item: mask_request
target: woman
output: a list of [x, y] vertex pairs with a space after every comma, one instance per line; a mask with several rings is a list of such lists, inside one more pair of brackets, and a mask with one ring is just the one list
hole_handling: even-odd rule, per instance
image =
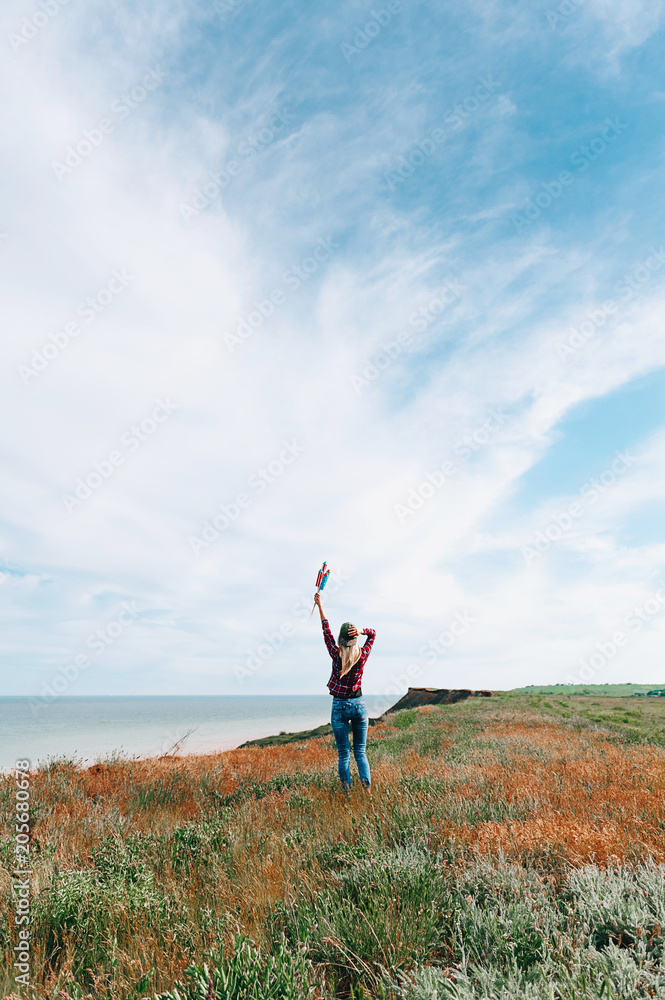
[[[319, 608], [325, 643], [332, 659], [332, 672], [327, 685], [333, 698], [331, 722], [338, 752], [338, 767], [340, 780], [345, 790], [350, 789], [350, 753], [348, 727], [350, 721], [353, 733], [353, 751], [363, 788], [370, 789], [371, 777], [366, 754], [366, 745], [368, 726], [368, 715], [362, 694], [361, 686], [363, 671], [375, 638], [375, 630], [367, 628], [361, 633], [350, 623], [343, 623], [337, 644], [334, 639], [322, 606], [321, 593], [317, 592], [315, 602]], [[358, 642], [358, 634], [364, 634], [368, 637], [361, 647]]]

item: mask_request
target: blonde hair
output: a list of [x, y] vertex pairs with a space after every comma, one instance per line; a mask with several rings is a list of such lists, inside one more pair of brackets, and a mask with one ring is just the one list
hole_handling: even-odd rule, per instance
[[355, 665], [359, 660], [361, 653], [361, 648], [357, 638], [351, 639], [344, 641], [340, 635], [338, 642], [338, 646], [341, 658], [341, 666], [340, 677], [344, 677]]

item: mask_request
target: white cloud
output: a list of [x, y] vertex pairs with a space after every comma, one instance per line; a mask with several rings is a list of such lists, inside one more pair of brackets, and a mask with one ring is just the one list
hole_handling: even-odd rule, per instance
[[646, 0], [587, 0], [586, 6], [589, 14], [596, 17], [601, 24], [608, 38], [612, 40], [612, 47], [609, 53], [609, 59], [613, 58], [623, 50], [638, 47], [659, 30], [665, 6], [661, 0], [651, 3]]
[[[662, 492], [662, 480], [640, 472], [618, 487], [582, 546], [562, 542], [561, 549], [585, 561], [572, 588], [553, 561], [526, 568], [520, 554], [525, 526], [506, 522], [498, 536], [486, 528], [492, 513], [509, 502], [522, 474], [543, 455], [562, 417], [578, 402], [593, 399], [665, 362], [659, 323], [662, 294], [654, 288], [566, 367], [554, 353], [554, 341], [576, 316], [579, 287], [601, 283], [607, 264], [590, 262], [576, 245], [562, 252], [550, 236], [484, 244], [482, 258], [452, 219], [495, 225], [496, 211], [452, 205], [449, 232], [431, 231], [422, 208], [398, 210], [375, 194], [401, 127], [407, 146], [431, 120], [426, 108], [411, 120], [407, 102], [390, 118], [397, 88], [383, 96], [375, 123], [365, 105], [349, 121], [330, 111], [312, 111], [243, 170], [211, 206], [187, 225], [177, 207], [269, 109], [289, 102], [278, 82], [261, 84], [240, 100], [233, 126], [199, 110], [168, 117], [159, 91], [59, 183], [50, 164], [190, 24], [184, 5], [171, 4], [163, 21], [151, 7], [134, 22], [123, 7], [113, 30], [128, 32], [126, 56], [109, 50], [109, 66], [91, 56], [61, 71], [57, 64], [84, 15], [72, 6], [4, 68], [5, 82], [17, 83], [15, 103], [4, 110], [9, 149], [2, 180], [11, 192], [3, 266], [7, 284], [2, 394], [14, 418], [6, 450], [6, 525], [0, 547], [26, 575], [3, 580], [9, 647], [22, 650], [23, 676], [9, 676], [6, 690], [31, 692], [127, 599], [136, 600], [141, 616], [122, 642], [80, 682], [80, 691], [239, 691], [232, 667], [286, 620], [324, 557], [350, 577], [331, 599], [331, 613], [376, 625], [384, 637], [373, 690], [445, 627], [456, 611], [469, 611], [478, 621], [425, 676], [430, 683], [495, 687], [555, 676], [645, 585], [663, 555], [659, 546], [645, 547], [645, 565], [628, 557], [614, 533], [627, 511]], [[469, 289], [359, 396], [349, 380], [451, 276]], [[310, 665], [321, 654], [317, 623], [307, 621], [244, 690], [321, 690], [321, 678]], [[136, 278], [26, 386], [16, 372], [121, 267]], [[394, 508], [431, 471], [452, 455], [458, 474], [411, 518], [401, 523]], [[285, 302], [231, 355], [222, 337], [276, 286], [285, 291]], [[252, 498], [249, 507], [198, 556], [188, 540], [243, 490]], [[489, 178], [518, 106], [510, 102], [510, 113], [493, 120], [474, 165], [477, 179]], [[341, 245], [297, 290], [284, 285], [284, 272], [331, 234]], [[124, 462], [71, 514], [61, 498], [117, 449]], [[480, 426], [494, 408], [503, 408], [510, 418], [469, 463], [454, 451], [457, 441]], [[166, 396], [179, 407], [133, 451], [122, 438]], [[305, 451], [260, 493], [247, 482], [294, 439]], [[181, 75], [170, 67], [171, 101], [193, 106]], [[542, 319], [541, 302], [566, 287], [556, 320]], [[607, 596], [608, 565], [614, 575], [609, 613], [597, 614], [598, 601]], [[359, 239], [349, 237], [362, 212], [367, 226]], [[648, 461], [654, 464], [662, 444], [654, 438]]]

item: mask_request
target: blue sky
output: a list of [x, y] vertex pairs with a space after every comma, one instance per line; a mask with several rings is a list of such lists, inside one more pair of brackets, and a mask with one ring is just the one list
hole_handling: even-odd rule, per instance
[[[3, 617], [2, 690], [5, 694], [324, 693], [327, 663], [316, 620], [307, 618], [316, 570], [325, 557], [337, 575], [325, 596], [333, 626], [347, 619], [378, 629], [365, 685], [368, 692], [401, 692], [409, 684], [486, 688], [564, 681], [662, 681], [665, 541], [662, 530], [665, 349], [662, 328], [664, 281], [662, 3], [595, 0], [563, 5], [411, 2], [286, 5], [275, 1], [47, 4], [11, 0], [2, 11], [4, 105], [0, 269], [3, 286], [3, 497], [0, 512], [0, 599]], [[648, 604], [638, 631], [625, 618]], [[627, 639], [607, 653], [617, 631]]]

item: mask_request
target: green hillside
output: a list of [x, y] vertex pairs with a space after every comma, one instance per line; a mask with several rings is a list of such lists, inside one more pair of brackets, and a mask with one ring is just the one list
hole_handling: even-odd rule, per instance
[[633, 696], [637, 694], [645, 694], [653, 690], [665, 690], [665, 683], [641, 684], [627, 683], [623, 684], [581, 684], [577, 685], [569, 684], [541, 685], [542, 686], [531, 685], [520, 688], [511, 689], [511, 693], [524, 694], [562, 694], [593, 695], [603, 697], [622, 697]]

